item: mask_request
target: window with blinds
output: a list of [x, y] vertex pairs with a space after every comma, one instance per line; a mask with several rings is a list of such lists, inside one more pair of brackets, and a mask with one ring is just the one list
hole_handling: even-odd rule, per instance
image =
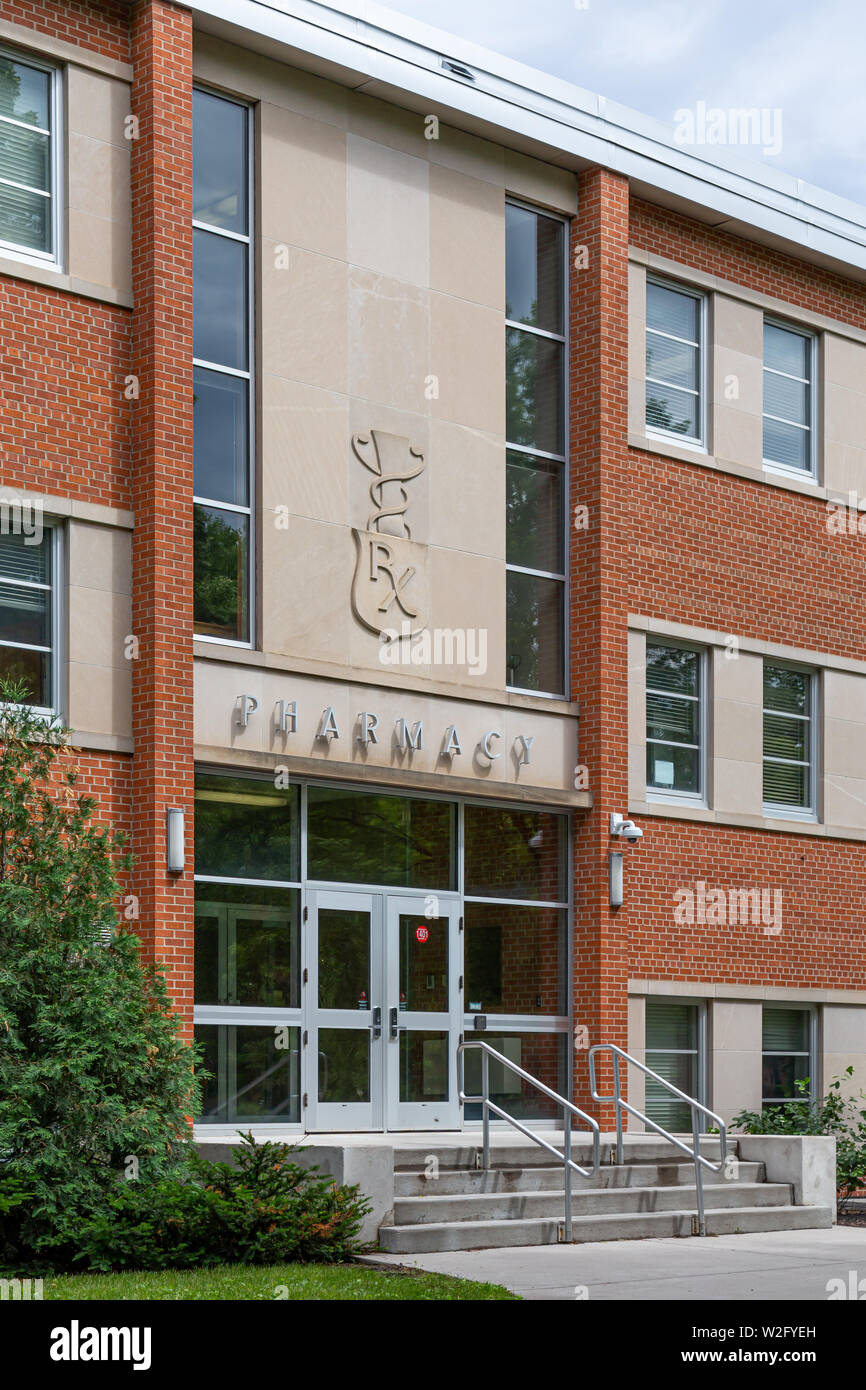
[[703, 653], [695, 648], [649, 642], [646, 651], [646, 765], [647, 787], [657, 792], [697, 798], [703, 794], [702, 744]]
[[765, 662], [763, 674], [763, 796], [765, 808], [775, 814], [810, 814], [814, 811], [813, 718], [815, 676], [813, 672]]
[[54, 259], [56, 255], [56, 212], [57, 192], [55, 185], [57, 74], [53, 68], [21, 60], [0, 52], [0, 245], [42, 259]]
[[703, 384], [704, 370], [704, 296], [676, 285], [649, 278], [646, 289], [646, 426], [650, 432], [675, 435], [688, 442], [703, 444], [705, 435], [704, 424], [705, 405]]
[[800, 473], [814, 472], [813, 389], [814, 336], [767, 319], [764, 323], [763, 411], [763, 454], [765, 464]]
[[[689, 1096], [701, 1100], [700, 1005], [658, 998], [648, 998], [646, 1002], [646, 1066]], [[647, 1076], [645, 1088], [645, 1107], [647, 1116], [669, 1132], [692, 1132], [691, 1108], [677, 1099], [660, 1083]]]
[[[762, 1013], [762, 1097], [764, 1106], [777, 1106], [793, 1100], [804, 1099], [795, 1083], [814, 1078], [813, 1011], [807, 1008], [764, 1006]], [[810, 1086], [807, 1096], [815, 1089]]]
[[56, 660], [53, 586], [55, 566], [53, 555], [54, 533], [49, 529], [44, 532], [39, 542], [25, 535], [0, 533], [0, 679], [21, 684], [24, 688], [24, 702], [47, 712], [55, 707], [55, 666]]

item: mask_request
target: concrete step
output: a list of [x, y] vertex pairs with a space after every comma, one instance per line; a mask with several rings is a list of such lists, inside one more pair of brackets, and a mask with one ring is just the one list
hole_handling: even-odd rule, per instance
[[[528, 1167], [452, 1170], [440, 1170], [439, 1177], [427, 1177], [424, 1170], [395, 1172], [395, 1196], [400, 1197], [418, 1197], [476, 1193], [537, 1192], [561, 1190], [563, 1183], [562, 1165], [546, 1167]], [[694, 1184], [694, 1165], [692, 1161], [657, 1163], [637, 1163], [602, 1166], [590, 1180], [574, 1176], [574, 1190], [641, 1187], [679, 1187]], [[737, 1170], [737, 1182], [762, 1182], [765, 1176], [763, 1164], [740, 1161]], [[731, 1182], [724, 1174], [704, 1171], [704, 1186]]]
[[[379, 1232], [380, 1248], [390, 1253], [416, 1253], [549, 1244], [558, 1243], [562, 1220], [554, 1217], [435, 1223], [382, 1227]], [[590, 1216], [574, 1219], [573, 1242], [580, 1243], [625, 1239], [685, 1237], [694, 1234], [694, 1210], [663, 1211]], [[823, 1228], [832, 1226], [835, 1212], [829, 1207], [782, 1206], [738, 1207], [706, 1211], [708, 1235], [725, 1235], [766, 1231]]]
[[[453, 1145], [441, 1145], [433, 1141], [427, 1146], [396, 1146], [394, 1150], [395, 1170], [415, 1172], [430, 1166], [430, 1160], [435, 1159], [440, 1170], [475, 1169], [481, 1150], [481, 1140], [473, 1138]], [[496, 1168], [551, 1167], [553, 1157], [542, 1147], [528, 1140], [524, 1143], [501, 1142], [491, 1144], [491, 1167]], [[624, 1164], [663, 1163], [667, 1165], [692, 1162], [687, 1156], [678, 1152], [670, 1142], [650, 1137], [630, 1136], [624, 1140]], [[591, 1162], [592, 1147], [585, 1135], [575, 1136], [572, 1142], [572, 1156], [575, 1162], [586, 1166]], [[720, 1150], [718, 1136], [703, 1136], [701, 1144], [702, 1154], [714, 1161], [718, 1161]], [[601, 1162], [603, 1166], [611, 1165], [616, 1145], [606, 1140], [600, 1146]], [[544, 1133], [544, 1137], [561, 1151], [562, 1135]], [[728, 1155], [737, 1155], [736, 1140], [728, 1138]], [[683, 1140], [691, 1144], [691, 1135]]]
[[[394, 1224], [398, 1226], [433, 1223], [531, 1219], [562, 1216], [564, 1208], [564, 1191], [495, 1193], [407, 1197], [395, 1199]], [[682, 1210], [685, 1206], [695, 1210], [697, 1201], [694, 1187], [680, 1186], [661, 1189], [650, 1187], [575, 1191], [572, 1195], [573, 1217]], [[793, 1194], [789, 1184], [732, 1183], [705, 1189], [705, 1210], [739, 1207], [785, 1206], [791, 1203]]]

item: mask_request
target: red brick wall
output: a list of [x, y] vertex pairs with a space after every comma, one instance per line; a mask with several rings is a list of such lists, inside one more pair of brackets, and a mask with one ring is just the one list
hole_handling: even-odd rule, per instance
[[61, 0], [61, 4], [48, 0], [0, 0], [0, 18], [99, 53], [106, 57], [122, 62], [129, 62], [129, 5], [123, 0]]
[[[575, 1021], [589, 1025], [590, 1041], [625, 1042], [625, 999], [627, 978], [863, 989], [866, 963], [857, 907], [866, 889], [866, 858], [860, 843], [643, 816], [644, 844], [626, 853], [624, 906], [612, 913], [607, 906], [608, 814], [627, 810], [627, 612], [854, 658], [866, 658], [862, 605], [866, 564], [861, 538], [828, 536], [824, 502], [627, 447], [627, 244], [861, 327], [866, 323], [866, 292], [858, 285], [639, 201], [626, 202], [621, 179], [604, 171], [590, 171], [582, 177], [575, 243], [588, 249], [588, 266], [572, 272], [572, 380], [573, 500], [590, 506], [590, 530], [572, 535], [574, 696], [581, 700], [581, 762], [588, 765], [594, 810], [580, 819], [576, 830]], [[782, 932], [770, 935], [759, 925], [677, 925], [675, 892], [700, 880], [710, 887], [782, 889]], [[576, 1055], [576, 1095], [585, 1095], [585, 1062]]]
[[[190, 12], [160, 0], [139, 0], [132, 10], [132, 53], [135, 69], [131, 107], [140, 120], [140, 138], [132, 143], [133, 283], [135, 302], [132, 338], [132, 370], [139, 378], [131, 461], [131, 482], [135, 524], [133, 539], [133, 630], [140, 643], [140, 657], [133, 665], [134, 796], [136, 809], [134, 890], [141, 898], [140, 934], [148, 949], [167, 967], [174, 1002], [191, 1025], [193, 998], [193, 909], [192, 856], [193, 764], [192, 548], [192, 32]], [[166, 873], [166, 807], [183, 808], [187, 814], [187, 871], [178, 877]]]

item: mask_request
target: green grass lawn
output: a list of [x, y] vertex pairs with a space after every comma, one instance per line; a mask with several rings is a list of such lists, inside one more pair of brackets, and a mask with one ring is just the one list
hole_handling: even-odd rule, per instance
[[254, 1267], [242, 1265], [222, 1266], [206, 1270], [138, 1272], [99, 1275], [45, 1276], [43, 1300], [280, 1300], [493, 1300], [514, 1300], [518, 1297], [498, 1285], [469, 1281], [431, 1273], [386, 1272], [361, 1265], [287, 1265]]

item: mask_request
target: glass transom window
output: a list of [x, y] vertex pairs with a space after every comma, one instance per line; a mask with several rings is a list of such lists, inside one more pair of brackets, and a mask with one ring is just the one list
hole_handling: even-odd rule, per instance
[[765, 464], [806, 473], [813, 471], [812, 384], [813, 336], [765, 319], [764, 327], [763, 412], [763, 453]]
[[703, 295], [648, 278], [646, 290], [646, 428], [652, 432], [676, 435], [689, 442], [703, 443]]

